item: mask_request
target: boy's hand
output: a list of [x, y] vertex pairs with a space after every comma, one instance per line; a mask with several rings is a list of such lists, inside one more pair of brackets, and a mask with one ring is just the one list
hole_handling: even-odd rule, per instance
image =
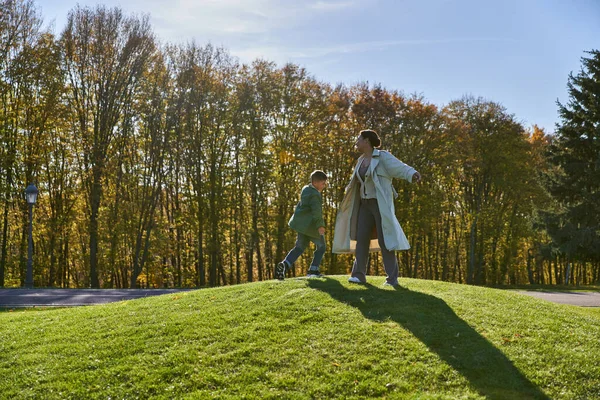
[[325, 233], [325, 228], [323, 227], [319, 227], [318, 230], [319, 235], [324, 235]]

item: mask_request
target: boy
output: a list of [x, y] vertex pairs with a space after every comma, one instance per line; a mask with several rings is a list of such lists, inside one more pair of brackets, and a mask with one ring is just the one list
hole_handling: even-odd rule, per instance
[[275, 269], [275, 277], [279, 280], [284, 280], [286, 270], [290, 268], [303, 252], [311, 240], [317, 246], [308, 272], [308, 277], [317, 277], [321, 276], [319, 266], [326, 249], [326, 245], [324, 236], [325, 230], [325, 225], [322, 215], [322, 197], [321, 193], [327, 183], [327, 176], [323, 171], [315, 170], [311, 175], [311, 183], [302, 188], [300, 201], [297, 205], [295, 211], [288, 224], [291, 228], [297, 232], [297, 240], [294, 248], [290, 251], [282, 262], [278, 263]]

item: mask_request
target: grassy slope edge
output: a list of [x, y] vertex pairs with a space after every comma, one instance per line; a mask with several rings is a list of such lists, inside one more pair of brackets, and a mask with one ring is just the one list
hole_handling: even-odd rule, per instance
[[345, 277], [335, 276], [322, 279], [289, 279], [202, 290], [105, 305], [67, 309], [0, 313], [0, 398], [166, 398], [373, 398], [449, 399], [600, 398], [600, 310], [554, 304], [507, 291], [440, 282], [402, 279], [400, 289], [380, 287], [384, 278], [372, 278], [369, 285], [348, 284]]

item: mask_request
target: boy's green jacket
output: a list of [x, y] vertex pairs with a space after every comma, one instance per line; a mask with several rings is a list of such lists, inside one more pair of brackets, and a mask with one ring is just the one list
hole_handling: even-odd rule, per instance
[[314, 238], [319, 238], [318, 227], [324, 227], [325, 225], [322, 215], [322, 195], [313, 185], [307, 185], [302, 188], [300, 201], [297, 205], [294, 213], [290, 219], [288, 225], [294, 230], [298, 232]]

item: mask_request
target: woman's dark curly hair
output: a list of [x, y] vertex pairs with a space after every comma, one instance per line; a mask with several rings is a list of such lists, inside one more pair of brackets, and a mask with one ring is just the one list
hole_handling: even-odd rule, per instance
[[371, 145], [373, 148], [377, 148], [381, 146], [381, 141], [379, 135], [373, 130], [367, 129], [369, 130], [363, 130], [360, 132], [360, 136], [364, 139], [368, 140]]

